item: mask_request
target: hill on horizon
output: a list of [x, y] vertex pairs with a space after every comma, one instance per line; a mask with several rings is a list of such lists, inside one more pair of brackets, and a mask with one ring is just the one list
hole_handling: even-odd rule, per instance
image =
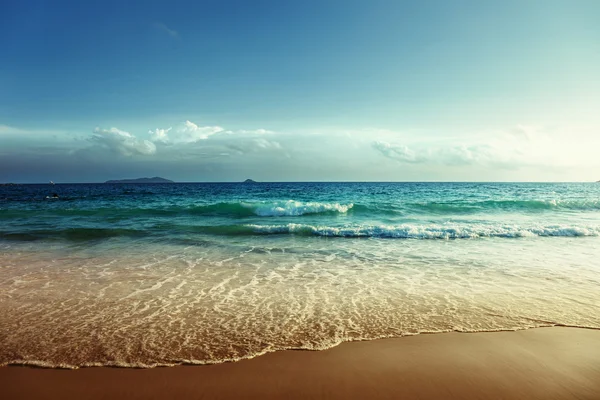
[[131, 179], [109, 180], [104, 183], [110, 184], [119, 183], [175, 183], [174, 181], [167, 179], [159, 177], [154, 177], [150, 178], [139, 178]]

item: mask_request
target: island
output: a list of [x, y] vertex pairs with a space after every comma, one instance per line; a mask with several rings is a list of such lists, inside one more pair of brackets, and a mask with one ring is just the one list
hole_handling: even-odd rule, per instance
[[126, 184], [133, 183], [137, 184], [140, 183], [175, 183], [174, 181], [167, 179], [159, 177], [153, 177], [151, 178], [145, 178], [129, 179], [113, 180], [109, 180], [104, 183], [109, 184], [119, 184], [128, 183]]
[[251, 179], [247, 179], [242, 183], [259, 183]]

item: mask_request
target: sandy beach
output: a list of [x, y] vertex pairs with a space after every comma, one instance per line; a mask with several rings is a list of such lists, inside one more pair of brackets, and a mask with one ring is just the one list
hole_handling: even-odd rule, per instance
[[80, 1], [0, 1], [0, 258], [0, 400], [328, 399], [489, 400], [600, 400], [600, 112], [600, 23], [600, 0], [564, 1], [243, 1]]
[[433, 334], [371, 341], [346, 343], [326, 351], [282, 351], [244, 361], [206, 366], [183, 366], [149, 369], [107, 368], [84, 368], [77, 370], [46, 369], [14, 366], [0, 368], [0, 383], [3, 399], [168, 399], [173, 398], [212, 399], [259, 398], [325, 398], [346, 399], [353, 398], [462, 399], [600, 399], [600, 330], [554, 327], [513, 332]]

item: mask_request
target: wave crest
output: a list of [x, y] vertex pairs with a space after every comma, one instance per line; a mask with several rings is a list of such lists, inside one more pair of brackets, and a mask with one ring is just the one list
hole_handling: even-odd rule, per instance
[[226, 231], [230, 234], [293, 234], [315, 236], [344, 237], [367, 237], [413, 239], [470, 239], [492, 237], [517, 238], [526, 237], [549, 237], [553, 236], [564, 237], [600, 236], [600, 227], [561, 226], [557, 225], [532, 227], [476, 225], [468, 226], [450, 226], [432, 225], [428, 226], [410, 225], [391, 226], [385, 225], [333, 227], [290, 223], [279, 225], [244, 225], [236, 229], [229, 226]]
[[338, 213], [344, 213], [353, 208], [354, 204], [329, 203], [313, 202], [304, 202], [292, 200], [285, 200], [283, 201], [261, 202], [252, 203], [250, 202], [224, 202], [207, 205], [198, 205], [193, 207], [188, 210], [191, 214], [200, 215], [225, 215], [241, 217], [258, 216], [265, 217], [298, 216], [313, 214]]
[[347, 204], [333, 203], [307, 202], [302, 202], [291, 200], [279, 202], [257, 206], [250, 205], [256, 215], [263, 216], [298, 216], [308, 214], [331, 213], [346, 213], [355, 205], [351, 203]]

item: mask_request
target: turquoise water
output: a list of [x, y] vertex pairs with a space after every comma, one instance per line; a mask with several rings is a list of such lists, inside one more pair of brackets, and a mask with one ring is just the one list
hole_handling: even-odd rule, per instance
[[74, 367], [85, 365], [151, 366], [236, 360], [286, 348], [324, 349], [348, 340], [362, 340], [427, 332], [508, 330], [553, 325], [600, 327], [600, 184], [586, 183], [550, 184], [422, 183], [263, 183], [259, 184], [25, 185], [0, 187], [0, 364], [14, 363]]
[[[54, 240], [83, 241], [115, 237], [144, 238], [150, 241], [203, 239], [218, 236], [284, 235], [438, 239], [488, 237], [558, 236], [598, 236], [600, 220], [600, 184], [484, 184], [422, 183], [337, 183], [299, 184], [234, 184], [116, 185], [50, 185], [6, 187], [0, 192], [0, 220], [3, 224], [0, 237], [4, 241]], [[45, 198], [56, 192], [60, 198]]]

